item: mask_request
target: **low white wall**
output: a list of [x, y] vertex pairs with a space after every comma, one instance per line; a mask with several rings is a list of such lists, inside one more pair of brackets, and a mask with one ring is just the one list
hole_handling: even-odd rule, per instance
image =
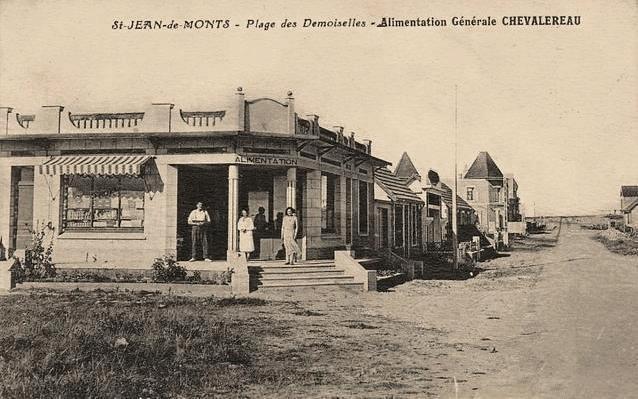
[[363, 283], [363, 291], [376, 291], [377, 287], [376, 271], [372, 270], [367, 270], [353, 258], [351, 251], [334, 251], [334, 257], [336, 268], [343, 268], [347, 274], [351, 274], [353, 276], [356, 283]]
[[508, 222], [507, 229], [508, 233], [513, 234], [525, 234], [526, 232], [526, 222]]

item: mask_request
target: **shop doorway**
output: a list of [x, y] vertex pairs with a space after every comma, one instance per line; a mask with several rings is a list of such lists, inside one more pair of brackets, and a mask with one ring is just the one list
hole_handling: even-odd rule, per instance
[[[187, 222], [189, 214], [196, 206], [197, 202], [201, 201], [211, 217], [211, 225], [208, 229], [208, 247], [211, 260], [225, 260], [228, 243], [228, 165], [190, 165], [178, 167], [177, 250], [178, 260], [187, 260], [191, 258], [191, 227]], [[281, 248], [280, 229], [286, 206], [287, 169], [272, 167], [250, 166], [239, 166], [238, 210], [247, 209], [250, 216], [255, 221], [259, 219], [253, 235], [255, 249], [250, 258], [266, 260], [281, 257], [279, 253]], [[298, 169], [296, 197], [299, 232], [303, 231], [303, 221], [302, 210], [305, 173]], [[198, 249], [198, 258], [202, 255]], [[239, 214], [234, 217], [239, 218]]]
[[227, 218], [228, 206], [228, 168], [224, 166], [202, 165], [200, 166], [180, 166], [178, 170], [177, 241], [177, 252], [178, 260], [187, 260], [191, 258], [191, 228], [188, 224], [188, 217], [190, 213], [196, 206], [197, 202], [203, 203], [211, 218], [211, 224], [208, 228], [208, 248], [211, 259], [222, 260], [226, 259], [228, 224]]
[[28, 248], [31, 243], [32, 237], [31, 233], [33, 229], [34, 193], [34, 167], [13, 167], [11, 172], [11, 209], [9, 247], [13, 249], [22, 250]]

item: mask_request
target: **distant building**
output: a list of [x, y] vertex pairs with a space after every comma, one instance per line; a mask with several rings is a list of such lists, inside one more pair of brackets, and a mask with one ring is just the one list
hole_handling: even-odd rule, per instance
[[[438, 173], [431, 168], [423, 178], [408, 155], [404, 152], [395, 170], [395, 176], [402, 178], [412, 191], [420, 197], [425, 205], [422, 214], [422, 223], [423, 227], [422, 244], [424, 251], [451, 248], [452, 232], [452, 190], [449, 186], [442, 182]], [[473, 236], [481, 235], [475, 226], [477, 219], [475, 211], [461, 196], [457, 195], [457, 222], [460, 241], [471, 241]]]
[[458, 181], [458, 195], [462, 197], [468, 204], [476, 210], [479, 224], [482, 230], [489, 234], [495, 234], [502, 231], [506, 231], [508, 218], [508, 181], [503, 174], [490, 155], [486, 152], [480, 152], [470, 167]]
[[620, 199], [621, 197], [621, 210], [624, 216], [624, 224], [634, 229], [638, 228], [638, 185], [630, 185], [626, 186], [621, 186]]
[[[458, 226], [459, 242], [472, 240], [472, 235], [479, 235], [479, 233], [475, 227], [477, 221], [476, 210], [457, 193], [456, 200], [456, 222]], [[445, 220], [444, 221], [445, 224], [444, 239], [448, 241], [452, 239], [452, 188], [443, 182], [442, 186], [444, 193], [442, 197], [444, 208], [443, 212]], [[475, 234], [461, 234], [465, 231], [471, 231]], [[474, 227], [473, 230], [469, 227]]]
[[508, 222], [523, 222], [523, 217], [521, 211], [520, 203], [520, 199], [518, 196], [518, 184], [515, 179], [513, 174], [505, 174], [508, 189], [507, 208]]
[[417, 194], [424, 204], [421, 221], [423, 230], [422, 241], [423, 248], [427, 248], [434, 243], [439, 244], [445, 241], [445, 230], [446, 216], [444, 213], [444, 205], [442, 199], [444, 192], [438, 173], [430, 168], [424, 179], [406, 152], [404, 152], [395, 169], [395, 175], [403, 179], [413, 192]]
[[376, 170], [374, 179], [375, 185], [374, 199], [375, 203], [375, 213], [377, 230], [375, 240], [375, 249], [390, 249], [401, 256], [408, 257], [422, 253], [422, 210], [425, 202], [410, 188], [410, 181], [397, 175], [388, 169], [382, 168]]
[[[448, 194], [446, 187], [440, 179], [439, 174], [431, 168], [428, 172], [423, 189], [423, 197], [426, 203], [426, 209], [424, 221], [424, 245], [428, 248], [434, 247], [446, 240], [446, 226], [448, 222], [448, 214], [445, 200]], [[451, 192], [449, 196], [451, 199]]]

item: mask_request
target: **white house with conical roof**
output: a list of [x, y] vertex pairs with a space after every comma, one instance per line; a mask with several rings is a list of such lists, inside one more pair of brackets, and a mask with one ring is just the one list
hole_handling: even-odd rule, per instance
[[507, 244], [508, 206], [508, 200], [512, 191], [509, 185], [515, 181], [512, 175], [505, 175], [488, 152], [482, 151], [477, 156], [471, 165], [458, 179], [458, 194], [477, 211], [478, 223], [481, 229], [497, 241], [503, 240]]

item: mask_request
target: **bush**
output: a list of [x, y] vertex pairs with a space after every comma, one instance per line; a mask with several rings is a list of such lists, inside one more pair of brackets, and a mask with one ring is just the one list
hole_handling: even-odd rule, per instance
[[638, 234], [633, 233], [623, 233], [615, 229], [611, 229], [598, 234], [593, 238], [603, 243], [610, 251], [623, 255], [627, 255], [638, 256]]
[[[153, 272], [153, 282], [166, 282], [185, 281], [187, 278], [187, 269], [184, 267], [179, 265], [175, 258], [169, 255], [166, 255], [161, 258], [156, 258], [152, 266]], [[201, 278], [199, 273], [196, 274]]]
[[53, 253], [53, 240], [49, 240], [48, 245], [46, 242], [48, 239], [48, 232], [54, 230], [50, 223], [38, 228], [30, 231], [32, 236], [32, 240], [30, 246], [25, 251], [25, 257], [14, 270], [16, 274], [16, 282], [31, 281], [36, 281], [48, 278], [53, 278], [56, 274], [56, 270], [52, 259]]

